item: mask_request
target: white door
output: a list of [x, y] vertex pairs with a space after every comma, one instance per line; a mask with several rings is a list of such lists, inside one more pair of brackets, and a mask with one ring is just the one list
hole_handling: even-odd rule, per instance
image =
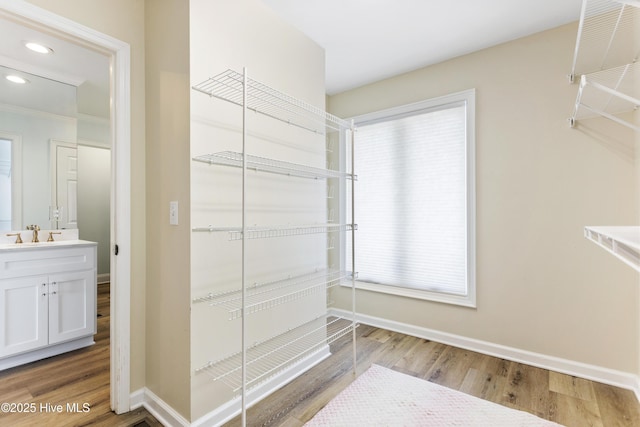
[[24, 278], [0, 280], [0, 357], [6, 356], [32, 350], [46, 346], [48, 342], [48, 284], [46, 276], [35, 276]]
[[57, 274], [49, 276], [49, 343], [53, 344], [95, 334], [97, 321], [96, 316], [96, 277], [95, 269], [75, 272]]
[[62, 208], [61, 215], [56, 228], [61, 229], [74, 229], [78, 228], [77, 219], [77, 171], [78, 167], [77, 148], [68, 146], [56, 145], [56, 172], [55, 205]]

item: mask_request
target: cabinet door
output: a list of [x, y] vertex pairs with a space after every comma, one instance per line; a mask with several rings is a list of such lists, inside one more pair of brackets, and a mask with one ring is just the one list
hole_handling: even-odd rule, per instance
[[48, 289], [46, 276], [34, 276], [32, 277], [0, 280], [0, 330], [0, 357], [11, 355], [43, 347], [48, 344]]
[[77, 272], [63, 273], [49, 276], [49, 345], [95, 334], [96, 330], [96, 275], [95, 270], [86, 270]]

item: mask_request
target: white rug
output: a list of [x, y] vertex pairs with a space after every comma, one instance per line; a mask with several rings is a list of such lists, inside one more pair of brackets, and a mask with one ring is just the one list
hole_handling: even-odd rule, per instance
[[382, 367], [373, 365], [323, 408], [304, 427], [316, 426], [347, 427], [397, 426], [420, 427], [432, 426], [489, 427], [557, 427], [561, 425], [537, 417], [528, 413], [512, 409], [487, 401], [417, 378]]

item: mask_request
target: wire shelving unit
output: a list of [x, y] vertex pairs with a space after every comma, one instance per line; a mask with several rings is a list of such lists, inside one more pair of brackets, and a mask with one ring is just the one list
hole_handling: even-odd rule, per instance
[[[239, 352], [222, 359], [210, 362], [197, 369], [196, 373], [206, 372], [216, 381], [222, 381], [236, 393], [242, 392], [243, 387], [249, 389], [265, 381], [284, 370], [292, 364], [319, 352], [327, 345], [344, 336], [353, 332], [354, 326], [350, 320], [342, 318], [329, 316], [319, 318], [294, 328], [267, 340], [253, 345], [247, 349], [247, 364], [243, 366], [241, 353]], [[242, 374], [243, 369], [246, 373], [247, 377], [243, 385]]]
[[208, 95], [240, 106], [261, 114], [316, 133], [323, 134], [329, 129], [335, 131], [340, 131], [351, 127], [350, 123], [321, 109], [283, 93], [251, 78], [246, 78], [246, 86], [243, 82], [244, 75], [233, 70], [227, 70], [194, 86], [193, 89]]
[[248, 315], [264, 310], [314, 294], [323, 292], [351, 278], [351, 273], [327, 269], [325, 270], [266, 283], [258, 283], [248, 286], [244, 308], [242, 304], [241, 289], [236, 289], [229, 291], [217, 293], [210, 293], [202, 297], [194, 298], [193, 303], [206, 303], [212, 306], [221, 306], [229, 311], [229, 320], [239, 319], [244, 311]]
[[335, 224], [330, 223], [326, 224], [294, 225], [269, 226], [261, 227], [245, 227], [244, 233], [241, 227], [216, 227], [212, 226], [204, 227], [194, 227], [191, 231], [198, 232], [224, 232], [228, 233], [230, 241], [235, 241], [242, 240], [244, 236], [247, 239], [255, 239], [296, 236], [313, 234], [341, 232], [357, 230], [357, 225], [353, 224]]
[[[258, 172], [264, 172], [285, 175], [295, 177], [314, 179], [318, 180], [322, 179], [335, 178], [356, 179], [351, 174], [330, 169], [323, 169], [282, 161], [255, 156], [251, 155], [247, 155], [247, 169]], [[242, 168], [243, 157], [242, 153], [226, 151], [193, 157], [193, 160], [211, 165], [218, 165]]]
[[572, 125], [578, 120], [599, 116], [603, 116], [613, 121], [636, 131], [640, 131], [640, 127], [631, 121], [621, 118], [619, 114], [637, 110], [640, 106], [640, 99], [629, 94], [634, 94], [634, 84], [637, 85], [637, 80], [640, 67], [636, 62], [609, 69], [582, 75], [580, 81], [576, 103], [570, 120]]
[[573, 83], [579, 77], [580, 82], [577, 98], [569, 121], [572, 128], [579, 120], [591, 117], [603, 116], [635, 131], [640, 131], [640, 127], [619, 114], [636, 110], [640, 105], [636, 88], [634, 88], [633, 79], [637, 79], [639, 69], [636, 64], [640, 53], [640, 45], [636, 42], [637, 36], [636, 26], [640, 19], [640, 0], [583, 0], [583, 2], [570, 78]]
[[[208, 373], [213, 380], [222, 382], [241, 397], [242, 426], [246, 426], [247, 392], [279, 374], [327, 349], [329, 344], [345, 335], [352, 334], [353, 348], [353, 371], [355, 375], [356, 365], [355, 273], [354, 255], [350, 272], [331, 269], [324, 269], [265, 283], [248, 283], [247, 269], [249, 262], [246, 249], [248, 240], [320, 234], [327, 234], [327, 251], [335, 244], [334, 233], [351, 233], [352, 248], [355, 248], [355, 231], [357, 227], [354, 216], [345, 224], [332, 223], [332, 214], [327, 210], [328, 224], [251, 225], [247, 224], [246, 185], [248, 172], [275, 174], [314, 180], [337, 180], [342, 183], [351, 182], [351, 204], [353, 201], [356, 177], [353, 171], [353, 155], [354, 131], [353, 124], [248, 77], [246, 69], [241, 74], [230, 69], [193, 86], [194, 90], [214, 98], [234, 104], [242, 108], [242, 148], [240, 152], [224, 151], [195, 156], [192, 160], [215, 166], [238, 168], [242, 170], [242, 224], [233, 227], [211, 225], [194, 227], [191, 231], [199, 233], [227, 233], [229, 241], [240, 241], [242, 248], [241, 284], [224, 291], [215, 291], [192, 299], [192, 303], [206, 305], [227, 311], [229, 320], [241, 320], [241, 350], [221, 359], [211, 360], [195, 370], [195, 374]], [[349, 172], [335, 170], [330, 167], [326, 169], [252, 155], [247, 148], [247, 115], [249, 111], [325, 137], [335, 139], [336, 132], [346, 135], [350, 130], [351, 163]], [[248, 346], [247, 329], [250, 315], [300, 300], [309, 296], [324, 293], [327, 301], [328, 290], [341, 283], [350, 283], [352, 303], [351, 319], [324, 315], [300, 325], [287, 325], [285, 331], [275, 331], [272, 338]], [[332, 186], [328, 186], [327, 199], [334, 197]], [[327, 143], [327, 150], [335, 145]]]

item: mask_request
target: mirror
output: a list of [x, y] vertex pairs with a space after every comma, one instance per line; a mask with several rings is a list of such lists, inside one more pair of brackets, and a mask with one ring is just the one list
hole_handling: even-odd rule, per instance
[[[0, 140], [4, 141], [0, 153], [0, 229], [22, 229], [31, 224], [38, 224], [42, 229], [65, 228], [78, 228], [80, 239], [98, 242], [98, 278], [109, 275], [111, 157], [110, 152], [111, 133], [110, 110], [110, 57], [0, 16], [0, 127]], [[58, 206], [59, 192], [64, 187], [68, 208], [63, 208], [60, 221], [51, 221], [50, 206]], [[64, 169], [67, 177], [59, 182], [57, 151], [64, 151], [67, 164]], [[47, 47], [45, 54], [27, 50], [27, 41], [35, 41]], [[9, 74], [18, 74], [28, 81], [23, 84], [16, 84], [5, 79]], [[7, 194], [10, 180], [11, 196]]]
[[[52, 201], [51, 195], [53, 170], [49, 143], [53, 139], [77, 143], [77, 90], [74, 86], [2, 66], [0, 66], [0, 102], [3, 106], [0, 110], [0, 137], [3, 141], [2, 164], [9, 168], [9, 173], [1, 180], [3, 201], [8, 200], [13, 208], [4, 205], [0, 215], [1, 230], [22, 229], [30, 224], [37, 224], [44, 228], [58, 228], [49, 221], [49, 207]], [[5, 76], [21, 76], [27, 83], [17, 84], [7, 80]], [[15, 164], [17, 160], [16, 152], [21, 150], [22, 164]]]

